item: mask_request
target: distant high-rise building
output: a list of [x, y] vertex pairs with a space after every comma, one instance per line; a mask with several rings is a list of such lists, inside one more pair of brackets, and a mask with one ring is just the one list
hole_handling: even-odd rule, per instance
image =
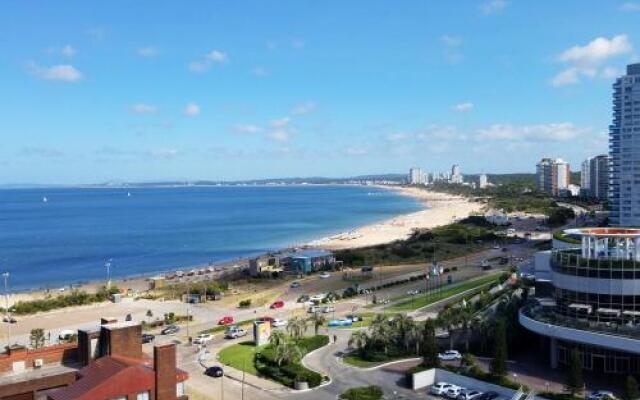
[[487, 175], [485, 174], [481, 174], [479, 177], [479, 188], [482, 189], [486, 188], [488, 186], [488, 182]]
[[451, 169], [450, 183], [454, 183], [459, 184], [463, 183], [463, 176], [462, 176], [460, 167], [458, 164], [454, 164]]
[[640, 63], [627, 65], [627, 74], [617, 79], [613, 86], [613, 120], [610, 126], [609, 139], [610, 173], [609, 189], [610, 215], [610, 222], [614, 225], [629, 227], [640, 226], [640, 178], [640, 146]]
[[553, 196], [558, 196], [561, 192], [569, 187], [571, 173], [569, 164], [561, 159], [543, 158], [537, 165], [536, 177], [537, 189]]
[[606, 155], [600, 155], [587, 159], [582, 163], [581, 174], [581, 185], [583, 194], [589, 197], [600, 199], [605, 199], [608, 197], [609, 185], [609, 157]]
[[424, 185], [429, 183], [428, 180], [428, 174], [424, 173], [420, 168], [411, 168], [409, 172], [409, 183], [413, 185]]

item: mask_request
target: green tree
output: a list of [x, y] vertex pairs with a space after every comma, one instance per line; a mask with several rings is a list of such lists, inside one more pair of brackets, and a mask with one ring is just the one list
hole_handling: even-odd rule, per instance
[[576, 348], [571, 350], [569, 360], [569, 364], [567, 369], [567, 373], [565, 385], [566, 390], [573, 396], [581, 392], [584, 386], [581, 355]]
[[146, 316], [149, 322], [150, 322], [153, 317], [153, 313], [151, 309], [148, 309], [146, 313]]
[[470, 342], [470, 338], [471, 326], [473, 325], [474, 315], [473, 311], [470, 309], [470, 305], [465, 307], [461, 308], [457, 315], [457, 319], [462, 329], [464, 337], [465, 343], [465, 352], [469, 353]]
[[415, 354], [418, 355], [420, 354], [420, 346], [422, 338], [422, 332], [420, 326], [412, 321], [412, 324], [408, 328], [405, 338], [405, 345], [407, 349], [413, 344], [415, 347]]
[[371, 334], [371, 340], [377, 345], [383, 348], [385, 355], [387, 355], [389, 348], [392, 343], [394, 339], [394, 328], [389, 322], [386, 316], [378, 314], [374, 319], [371, 324], [370, 328]]
[[30, 335], [30, 343], [32, 348], [37, 349], [43, 347], [45, 342], [45, 337], [44, 330], [41, 328], [36, 328], [31, 330]]
[[357, 331], [353, 332], [348, 342], [349, 347], [355, 346], [361, 358], [364, 354], [366, 349], [369, 344], [370, 339], [366, 331], [362, 330]]
[[455, 326], [457, 323], [458, 314], [457, 309], [451, 308], [446, 308], [438, 313], [438, 316], [436, 321], [437, 325], [446, 330], [448, 334], [449, 340], [449, 349], [453, 349], [453, 333]]
[[507, 350], [506, 331], [505, 320], [499, 319], [495, 327], [494, 340], [494, 351], [493, 358], [490, 365], [490, 372], [495, 377], [503, 377], [507, 375]]
[[324, 316], [318, 313], [316, 313], [308, 319], [313, 324], [314, 328], [314, 332], [317, 337], [319, 334], [319, 329], [325, 324], [326, 320]]
[[623, 396], [623, 400], [637, 400], [640, 396], [640, 392], [637, 380], [633, 376], [629, 375], [626, 379], [625, 384], [625, 388]]
[[276, 363], [277, 361], [278, 366], [285, 365], [293, 363], [300, 361], [303, 356], [303, 352], [295, 343], [289, 342], [283, 342], [274, 348]]
[[293, 340], [298, 341], [303, 337], [306, 331], [307, 327], [307, 322], [305, 318], [299, 317], [294, 317], [289, 320], [286, 328], [288, 333], [289, 333]]
[[431, 368], [438, 367], [440, 363], [438, 356], [438, 349], [437, 342], [435, 334], [435, 326], [432, 319], [427, 319], [424, 324], [422, 336], [422, 346], [423, 364], [427, 367]]
[[269, 338], [269, 342], [272, 347], [275, 348], [282, 343], [284, 343], [286, 340], [285, 334], [280, 330], [274, 330], [271, 334]]

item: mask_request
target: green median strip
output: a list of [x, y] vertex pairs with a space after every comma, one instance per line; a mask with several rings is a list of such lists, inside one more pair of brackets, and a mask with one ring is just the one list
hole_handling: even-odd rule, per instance
[[222, 364], [230, 366], [238, 370], [246, 372], [257, 376], [258, 372], [255, 367], [254, 357], [259, 348], [255, 346], [253, 341], [247, 341], [224, 348], [218, 353], [219, 360]]
[[436, 302], [462, 293], [470, 290], [479, 289], [493, 283], [497, 283], [501, 273], [497, 273], [469, 280], [454, 286], [445, 286], [438, 289], [434, 289], [431, 293], [417, 295], [410, 299], [401, 302], [388, 307], [387, 306], [387, 311], [398, 312], [412, 311], [427, 306]]

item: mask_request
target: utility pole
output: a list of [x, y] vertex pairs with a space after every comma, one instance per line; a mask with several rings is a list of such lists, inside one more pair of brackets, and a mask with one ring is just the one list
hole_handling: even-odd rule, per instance
[[4, 279], [5, 297], [5, 312], [7, 327], [7, 346], [10, 347], [11, 345], [11, 337], [10, 333], [11, 319], [9, 312], [9, 300], [8, 283], [8, 279], [10, 275], [9, 272], [3, 272], [2, 275]]
[[107, 273], [107, 282], [106, 287], [107, 291], [109, 291], [111, 287], [111, 259], [108, 259], [105, 263], [105, 265]]
[[244, 400], [244, 391], [245, 377], [245, 373], [246, 361], [243, 361], [243, 367], [242, 380], [241, 395], [241, 399]]

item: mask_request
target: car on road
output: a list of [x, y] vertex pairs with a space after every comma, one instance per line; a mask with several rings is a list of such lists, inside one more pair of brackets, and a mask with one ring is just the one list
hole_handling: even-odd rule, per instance
[[180, 331], [180, 329], [178, 326], [174, 325], [170, 325], [161, 330], [161, 334], [165, 335], [169, 335], [174, 334]]
[[448, 350], [446, 351], [438, 354], [438, 358], [443, 361], [448, 361], [459, 360], [463, 357], [462, 356], [459, 351], [455, 350]]
[[418, 294], [420, 292], [417, 290], [409, 290], [408, 292], [407, 290], [407, 295], [413, 296]]
[[335, 311], [335, 307], [333, 306], [324, 306], [322, 309], [322, 313], [330, 313]]
[[616, 398], [614, 394], [612, 392], [603, 390], [600, 390], [593, 392], [588, 396], [587, 395], [587, 400], [615, 400]]
[[362, 321], [362, 317], [355, 315], [350, 314], [345, 316], [347, 317], [345, 318], [349, 319], [354, 322]]
[[247, 335], [247, 331], [244, 329], [237, 326], [233, 326], [228, 328], [225, 332], [225, 338], [230, 339], [234, 339], [242, 337], [246, 335]]
[[17, 322], [17, 321], [13, 316], [5, 315], [3, 318], [3, 322], [10, 323], [12, 324]]
[[280, 327], [287, 326], [287, 321], [282, 319], [281, 319], [276, 318], [271, 321], [271, 326], [274, 327]]
[[206, 368], [205, 372], [204, 372], [206, 376], [217, 378], [217, 377], [221, 377], [224, 375], [224, 371], [222, 367], [218, 366], [214, 366]]
[[322, 279], [326, 279], [330, 277], [332, 275], [328, 274], [330, 273], [324, 272], [318, 276]]
[[152, 334], [145, 333], [141, 335], [142, 342], [143, 344], [150, 343], [155, 339], [155, 336]]
[[264, 317], [260, 317], [255, 321], [262, 322], [270, 322], [268, 323], [272, 324], [274, 320], [274, 318], [267, 316], [262, 316]]
[[229, 325], [233, 323], [234, 323], [234, 318], [231, 316], [224, 316], [218, 321], [218, 325], [224, 326], [225, 325]]
[[438, 382], [433, 385], [432, 385], [430, 389], [430, 393], [435, 395], [442, 396], [443, 396], [445, 392], [451, 388], [456, 387], [456, 385], [444, 382]]
[[294, 289], [299, 287], [301, 286], [299, 282], [295, 281], [290, 284], [290, 288]]
[[500, 396], [499, 393], [498, 393], [494, 391], [488, 391], [476, 397], [474, 400], [494, 400], [498, 398]]
[[482, 395], [482, 392], [476, 390], [468, 389], [463, 389], [459, 394], [457, 398], [457, 400], [473, 400], [479, 396]]
[[200, 334], [194, 339], [194, 343], [197, 344], [205, 344], [210, 341], [213, 340], [214, 336], [215, 335], [210, 334], [202, 333], [204, 334]]
[[321, 307], [315, 306], [310, 306], [307, 311], [309, 313], [313, 314], [321, 311]]
[[285, 303], [281, 300], [278, 300], [276, 301], [270, 305], [270, 308], [273, 309], [278, 309], [283, 308]]
[[463, 390], [467, 390], [464, 388], [458, 386], [454, 386], [449, 388], [444, 392], [444, 396], [450, 399], [457, 399], [460, 394], [461, 394]]

